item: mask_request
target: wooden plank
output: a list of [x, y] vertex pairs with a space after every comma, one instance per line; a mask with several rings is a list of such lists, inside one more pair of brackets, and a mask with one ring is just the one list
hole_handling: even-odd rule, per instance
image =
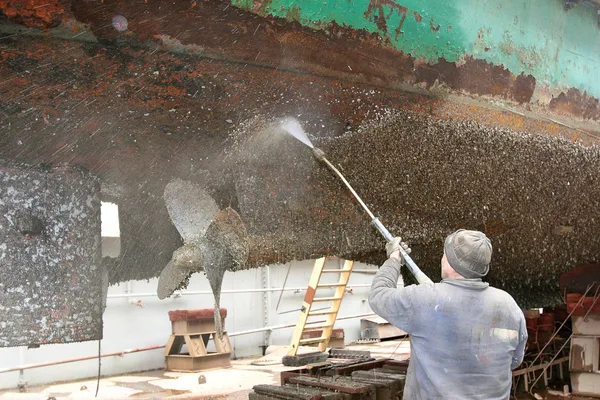
[[303, 366], [303, 367], [292, 370], [284, 371], [281, 372], [279, 376], [279, 380], [281, 384], [283, 384], [287, 382], [293, 377], [302, 376], [306, 374], [309, 374], [309, 370]]
[[232, 350], [231, 344], [228, 335], [224, 333], [222, 339], [219, 339], [217, 333], [213, 333], [212, 337], [214, 341], [216, 350], [219, 353], [230, 353]]
[[[178, 354], [180, 353], [182, 348], [185, 343], [184, 337], [181, 335], [171, 335], [172, 339], [173, 337], [173, 342], [168, 350], [168, 352], [166, 352], [165, 356], [169, 355]], [[167, 351], [167, 348], [165, 348], [165, 351]]]
[[320, 284], [316, 287], [321, 288], [330, 288], [344, 286], [345, 288], [346, 284], [342, 283], [334, 283], [332, 284]]
[[334, 369], [328, 370], [326, 373], [327, 376], [336, 375], [350, 375], [353, 371], [366, 370], [374, 368], [380, 368], [385, 364], [386, 360], [375, 360], [373, 361], [369, 361], [361, 363], [353, 363], [350, 365], [345, 367], [343, 366], [337, 367]]
[[310, 316], [314, 316], [327, 315], [337, 313], [336, 311], [327, 310], [325, 311], [318, 311], [312, 312], [308, 315]]
[[166, 357], [166, 369], [170, 371], [191, 372], [197, 372], [208, 369], [229, 367], [231, 364], [231, 355], [226, 353], [214, 353], [199, 357], [194, 357], [186, 355], [170, 355]]
[[317, 330], [315, 329], [328, 328], [332, 326], [333, 325], [327, 324], [311, 324], [309, 323], [307, 327], [305, 327], [304, 331]]
[[409, 361], [387, 360], [383, 367], [384, 368], [390, 370], [395, 371], [398, 373], [406, 374], [408, 370], [409, 365]]
[[326, 340], [325, 338], [321, 337], [320, 338], [308, 339], [302, 339], [299, 341], [301, 345], [305, 344], [309, 344], [320, 343]]
[[333, 301], [337, 301], [342, 299], [342, 297], [337, 296], [333, 296], [331, 297], [325, 297], [315, 298], [314, 297], [313, 302], [324, 302]]
[[190, 356], [194, 357], [198, 357], [207, 355], [207, 350], [203, 340], [202, 335], [183, 335]]
[[338, 377], [334, 379], [331, 377], [322, 377], [318, 378], [306, 376], [297, 376], [289, 378], [288, 382], [294, 384], [301, 384], [301, 385], [318, 387], [350, 394], [368, 393], [373, 390], [371, 385], [354, 382], [350, 377]]
[[337, 398], [333, 392], [331, 396], [324, 397], [320, 391], [312, 388], [301, 386], [285, 386], [263, 385], [257, 385], [253, 387], [254, 392], [260, 394], [273, 396], [279, 398], [294, 400], [310, 400], [333, 399]]
[[323, 257], [316, 260], [314, 265], [312, 274], [309, 283], [307, 292], [305, 296], [301, 310], [298, 318], [298, 322], [294, 331], [290, 344], [288, 355], [292, 356], [296, 355], [299, 347], [301, 338], [314, 298], [316, 291], [316, 287], [320, 279], [322, 271], [326, 261], [326, 257]]
[[268, 400], [277, 399], [281, 399], [283, 398], [271, 395], [267, 395], [259, 394], [253, 392], [248, 394], [248, 399], [251, 400]]
[[388, 379], [397, 380], [404, 382], [406, 378], [406, 374], [399, 373], [394, 371], [387, 370], [382, 368], [376, 368], [366, 371], [357, 371], [351, 375], [353, 376], [356, 374], [359, 376], [377, 378], [384, 378]]
[[209, 333], [215, 331], [215, 326], [213, 317], [209, 317], [211, 318], [190, 321], [186, 320], [180, 320], [172, 322], [172, 334], [194, 334]]
[[[294, 356], [287, 355], [282, 358], [282, 364], [285, 366], [297, 367], [298, 366], [305, 366], [309, 364], [317, 364], [325, 362], [328, 359], [329, 353], [325, 352], [313, 352]], [[331, 363], [327, 363], [328, 366]]]
[[372, 384], [376, 386], [377, 394], [377, 399], [397, 399], [402, 394], [405, 382], [405, 375], [393, 374], [387, 374], [379, 372], [376, 370], [369, 370], [367, 371], [356, 371], [352, 373], [352, 379], [355, 381]]
[[170, 336], [164, 350], [164, 355], [167, 356], [171, 353], [170, 352], [175, 340], [175, 335], [170, 335]]
[[289, 391], [303, 392], [307, 394], [311, 394], [314, 396], [319, 396], [318, 399], [325, 400], [344, 400], [348, 397], [345, 394], [333, 391], [323, 388], [314, 387], [295, 384], [286, 384], [282, 387]]

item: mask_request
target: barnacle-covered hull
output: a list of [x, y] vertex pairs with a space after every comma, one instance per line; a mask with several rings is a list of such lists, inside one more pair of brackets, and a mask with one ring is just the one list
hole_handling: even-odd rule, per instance
[[[339, 181], [317, 162], [305, 146], [272, 127], [283, 116], [297, 116], [316, 144], [323, 149], [392, 232], [403, 236], [411, 245], [416, 263], [435, 280], [439, 275], [442, 239], [457, 228], [481, 229], [491, 237], [495, 250], [489, 282], [512, 293], [522, 306], [542, 306], [558, 301], [558, 276], [562, 271], [599, 259], [600, 243], [594, 239], [600, 223], [597, 136], [598, 101], [590, 94], [568, 87], [550, 103], [540, 104], [541, 89], [535, 74], [518, 73], [467, 53], [460, 61], [418, 59], [387, 43], [385, 33], [330, 23], [325, 30], [296, 17], [297, 22], [284, 21], [257, 2], [253, 8], [221, 1], [177, 1], [168, 7], [155, 3], [105, 1], [97, 4], [74, 0], [70, 3], [55, 2], [44, 15], [11, 13], [5, 6], [0, 43], [0, 158], [34, 165], [67, 163], [82, 166], [100, 179], [102, 200], [119, 204], [121, 252], [117, 259], [104, 258], [111, 282], [157, 277], [183, 243], [168, 214], [163, 195], [168, 183], [179, 178], [205, 188], [222, 210], [231, 207], [239, 214], [249, 235], [248, 268], [329, 254], [372, 263], [383, 262], [383, 241]], [[426, 28], [433, 35], [441, 28], [432, 15]], [[404, 27], [423, 22], [409, 11]], [[375, 21], [380, 12], [373, 8], [364, 20]], [[381, 15], [387, 15], [391, 2], [386, 1]]]

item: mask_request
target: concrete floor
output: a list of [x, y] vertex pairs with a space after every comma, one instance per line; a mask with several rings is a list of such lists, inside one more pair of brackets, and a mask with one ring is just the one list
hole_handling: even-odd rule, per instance
[[[265, 357], [233, 360], [230, 368], [208, 370], [198, 373], [185, 373], [167, 372], [163, 370], [108, 377], [102, 377], [97, 398], [114, 400], [123, 399], [207, 399], [247, 399], [255, 384], [279, 384], [279, 375], [281, 371], [292, 369], [278, 363], [287, 350], [287, 346], [270, 346]], [[97, 379], [90, 379], [30, 387], [27, 393], [20, 393], [16, 390], [0, 391], [0, 400], [33, 400], [90, 399], [95, 398]], [[370, 350], [373, 357], [392, 357], [399, 360], [407, 359], [410, 352], [409, 341], [400, 339], [378, 343], [347, 346], [352, 350]], [[198, 380], [202, 374], [207, 382], [199, 385]], [[314, 347], [307, 351], [315, 351]]]
[[[114, 400], [135, 399], [177, 399], [194, 400], [227, 399], [236, 400], [247, 399], [255, 384], [279, 384], [279, 372], [292, 369], [279, 363], [287, 351], [287, 346], [270, 346], [265, 356], [232, 361], [230, 368], [215, 369], [194, 373], [178, 373], [161, 370], [107, 377], [101, 379], [97, 398]], [[20, 393], [16, 390], [0, 391], [0, 400], [34, 400], [95, 399], [97, 380], [92, 378], [84, 380], [30, 387], [27, 393]], [[351, 350], [369, 350], [373, 357], [393, 358], [399, 360], [407, 359], [410, 353], [410, 345], [408, 340], [399, 339], [377, 343], [346, 346]], [[541, 390], [540, 394], [542, 398], [548, 400], [552, 399], [587, 400], [587, 398], [572, 396], [556, 396]], [[534, 399], [530, 395], [524, 394], [519, 399]], [[205, 377], [206, 383], [198, 383], [201, 376]], [[314, 351], [314, 348], [306, 348], [305, 351]]]

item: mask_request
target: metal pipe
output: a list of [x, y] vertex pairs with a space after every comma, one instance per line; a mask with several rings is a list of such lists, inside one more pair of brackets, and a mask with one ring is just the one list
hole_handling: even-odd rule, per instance
[[[88, 360], [97, 359], [99, 355], [91, 355], [93, 356], [88, 356], [70, 359], [48, 362], [33, 364], [28, 364], [19, 366], [0, 369], [0, 373], [19, 371], [35, 368], [45, 367], [74, 362], [84, 361]], [[99, 356], [103, 357], [122, 356], [126, 354], [158, 349], [161, 349], [165, 347], [165, 345], [155, 345], [147, 347], [131, 349], [115, 352], [106, 353]]]
[[288, 277], [291, 270], [292, 264], [292, 262], [290, 262], [284, 280], [281, 292], [279, 293], [278, 302], [277, 300], [276, 310], [275, 310], [278, 315], [289, 312], [289, 311], [284, 312], [280, 312], [279, 309], [284, 290], [286, 286]]
[[[315, 147], [313, 149], [313, 153], [318, 160], [323, 162], [341, 179], [368, 215], [374, 225], [383, 236], [387, 242], [392, 241], [394, 237], [374, 214], [370, 210], [350, 184], [336, 167], [328, 161], [323, 151]], [[419, 284], [434, 284], [420, 269], [404, 249], [400, 247], [400, 252], [406, 265], [415, 277]]]
[[[68, 363], [97, 359], [99, 355], [92, 355], [83, 357], [35, 364], [29, 364], [0, 369], [0, 373], [19, 371], [36, 368], [51, 366]], [[239, 336], [249, 334], [288, 328], [295, 327], [297, 323], [280, 325], [243, 331], [231, 333], [228, 334], [229, 337]], [[120, 351], [101, 354], [100, 357], [122, 356], [126, 354], [166, 348], [166, 345], [153, 345], [153, 346], [131, 349]], [[341, 317], [336, 319], [336, 321], [358, 318], [377, 315], [373, 313], [368, 313]]]
[[[227, 334], [229, 337], [233, 337], [247, 334], [258, 333], [269, 330], [273, 330], [289, 328], [297, 326], [297, 322], [289, 324], [267, 327], [254, 329], [232, 333]], [[377, 315], [374, 313], [367, 313], [365, 314], [361, 314], [342, 317], [336, 319], [336, 321], [350, 319], [360, 318], [365, 317]], [[316, 323], [325, 322], [325, 320], [320, 321], [313, 321], [309, 323]]]
[[[303, 291], [307, 290], [307, 287], [290, 287], [288, 288], [271, 288], [249, 289], [221, 290], [221, 294], [250, 293], [274, 292], [285, 291]], [[156, 297], [157, 293], [126, 293], [124, 294], [112, 294], [107, 296], [107, 298], [119, 298]], [[175, 296], [192, 295], [213, 295], [212, 291], [187, 291], [183, 292], [176, 292]], [[357, 288], [367, 288], [371, 286], [371, 284], [356, 284], [347, 286], [348, 289]]]
[[[270, 311], [270, 296], [271, 292], [262, 292], [263, 302], [263, 323], [266, 327], [271, 323], [269, 309]], [[263, 282], [264, 288], [270, 288], [271, 284], [270, 275], [270, 269], [269, 264], [263, 268], [264, 277], [263, 275]], [[271, 335], [271, 331], [266, 331], [264, 339], [264, 347], [265, 351], [270, 344]]]

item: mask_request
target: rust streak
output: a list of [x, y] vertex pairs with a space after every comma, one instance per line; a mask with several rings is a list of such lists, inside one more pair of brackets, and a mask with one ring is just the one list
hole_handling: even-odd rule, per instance
[[[387, 19], [389, 19], [393, 11], [395, 10], [402, 16], [397, 28], [394, 31], [396, 40], [401, 32], [402, 28], [407, 16], [408, 8], [397, 4], [391, 0], [371, 0], [364, 17], [369, 18], [373, 17], [373, 20], [381, 31], [386, 33], [388, 32], [387, 25]], [[384, 6], [389, 7], [390, 11], [386, 17], [384, 13]], [[377, 15], [373, 15], [374, 10], [377, 10]]]

